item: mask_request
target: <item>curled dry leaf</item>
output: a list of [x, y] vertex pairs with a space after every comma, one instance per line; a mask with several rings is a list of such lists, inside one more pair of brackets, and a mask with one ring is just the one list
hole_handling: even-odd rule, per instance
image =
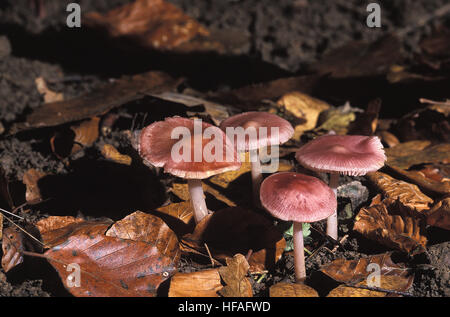
[[250, 267], [245, 257], [241, 254], [237, 254], [232, 258], [227, 258], [226, 261], [227, 266], [219, 268], [219, 273], [223, 280], [226, 285], [219, 292], [222, 296], [227, 297], [253, 297], [252, 287], [250, 281], [247, 277], [248, 272]]
[[388, 146], [388, 148], [391, 148], [397, 146], [400, 142], [396, 136], [388, 131], [383, 130], [381, 131], [377, 131], [376, 135], [381, 139], [382, 143]]
[[21, 131], [46, 127], [52, 127], [89, 118], [106, 113], [112, 109], [120, 106], [126, 103], [142, 98], [144, 93], [159, 93], [172, 90], [181, 83], [182, 79], [175, 79], [164, 73], [160, 72], [149, 72], [128, 77], [130, 76], [125, 76], [94, 91], [83, 96], [68, 100], [46, 104], [33, 110], [27, 117], [25, 122], [16, 123], [11, 128], [10, 133], [14, 134]]
[[169, 258], [171, 258], [173, 263], [178, 263], [180, 255], [178, 240], [175, 234], [167, 225], [163, 220], [155, 216], [138, 211], [136, 211], [123, 219], [113, 224], [106, 233], [106, 236], [114, 237], [118, 238], [144, 242], [156, 247], [161, 254]]
[[[111, 39], [125, 39], [141, 47], [159, 50], [168, 50], [179, 49], [183, 50], [181, 46], [197, 37], [208, 37], [209, 33], [207, 29], [185, 14], [179, 8], [168, 2], [161, 0], [137, 0], [118, 8], [114, 9], [103, 15], [95, 12], [86, 15], [84, 21], [87, 26], [103, 30]], [[203, 45], [198, 45], [198, 50], [204, 46], [220, 47], [220, 44], [211, 42], [212, 43], [200, 43]], [[194, 51], [196, 46], [192, 47]]]
[[383, 203], [361, 209], [355, 219], [354, 230], [369, 238], [389, 247], [413, 254], [421, 253], [425, 251], [426, 244], [427, 240], [423, 233], [424, 229], [422, 219], [414, 217], [405, 213], [401, 213], [393, 214], [394, 203], [388, 207]]
[[[207, 184], [203, 183], [202, 181], [202, 186], [205, 193], [209, 193], [213, 197], [229, 206], [232, 207], [236, 206], [236, 203], [231, 200], [225, 196], [217, 190]], [[173, 184], [170, 190], [175, 195], [179, 198], [185, 201], [189, 200], [190, 198], [189, 190], [188, 185], [187, 183], [173, 183]]]
[[385, 197], [393, 200], [397, 200], [401, 205], [415, 213], [420, 214], [423, 210], [428, 210], [433, 202], [431, 198], [422, 193], [417, 185], [411, 184], [394, 178], [382, 172], [373, 172], [366, 175], [369, 180], [382, 192]]
[[366, 279], [374, 270], [373, 268], [380, 268], [379, 272], [381, 276], [395, 276], [407, 279], [408, 283], [412, 283], [414, 277], [410, 274], [410, 270], [402, 264], [397, 264], [392, 261], [390, 252], [387, 253], [375, 255], [355, 260], [337, 259], [332, 262], [321, 267], [321, 272], [322, 272], [338, 282], [349, 284], [354, 284]]
[[432, 193], [436, 195], [445, 195], [450, 193], [450, 179], [446, 179], [436, 180], [436, 174], [431, 174], [431, 177], [428, 177], [431, 171], [427, 170], [423, 171], [416, 171], [414, 170], [408, 171], [400, 169], [394, 166], [389, 167], [398, 174], [402, 176], [409, 181], [419, 186], [423, 190], [427, 192]]
[[38, 184], [39, 180], [47, 175], [46, 173], [33, 169], [29, 169], [24, 173], [23, 178], [23, 182], [26, 186], [26, 194], [25, 192], [26, 201], [29, 203], [37, 202], [42, 200], [41, 194], [40, 191]]
[[427, 214], [427, 224], [433, 226], [442, 228], [450, 231], [450, 198], [446, 198], [436, 203], [433, 207]]
[[202, 221], [198, 223], [193, 233], [185, 235], [182, 240], [181, 247], [184, 252], [200, 251], [204, 254], [208, 254], [203, 245], [207, 244], [213, 258], [222, 261], [228, 257], [232, 257], [236, 254], [247, 254], [251, 249], [253, 252], [248, 262], [252, 273], [257, 273], [271, 268], [280, 259], [286, 245], [286, 242], [281, 234], [268, 219], [254, 212], [238, 207], [221, 210], [207, 216]]
[[302, 123], [296, 125], [294, 134], [293, 138], [298, 141], [303, 132], [315, 128], [319, 117], [320, 113], [330, 108], [330, 105], [320, 100], [303, 93], [295, 91], [296, 92], [291, 92], [284, 95], [278, 100], [277, 105], [278, 107], [282, 108], [287, 112], [291, 114], [302, 121]]
[[215, 269], [211, 269], [189, 273], [176, 273], [171, 279], [168, 297], [219, 297], [218, 292], [223, 289], [223, 285], [221, 283], [221, 278], [217, 268]]
[[111, 219], [107, 219], [96, 221], [87, 221], [81, 218], [76, 218], [68, 216], [65, 217], [53, 216], [37, 221], [36, 226], [40, 233], [43, 243], [47, 248], [51, 248], [61, 244], [68, 240], [70, 236], [80, 234], [93, 235], [100, 234], [104, 234], [108, 228], [113, 223]]
[[3, 255], [2, 260], [2, 267], [6, 273], [13, 268], [23, 262], [23, 253], [24, 249], [23, 244], [23, 238], [22, 233], [12, 228], [6, 228], [3, 233], [2, 246]]
[[386, 163], [388, 166], [395, 167], [402, 169], [407, 169], [414, 165], [437, 163], [450, 163], [450, 144], [440, 144], [429, 147], [430, 141], [412, 141], [410, 142], [402, 143], [392, 148], [386, 149], [387, 160]]
[[[159, 285], [173, 274], [177, 270], [171, 258], [161, 254], [156, 247], [144, 242], [129, 240], [106, 236], [102, 234], [87, 235], [83, 234], [77, 234], [69, 237], [67, 241], [45, 252], [45, 256], [49, 262], [58, 272], [64, 285], [74, 296], [81, 297], [134, 297], [155, 296]], [[70, 278], [76, 269], [78, 264], [79, 270], [79, 287], [72, 287], [73, 282]]]
[[352, 122], [349, 128], [349, 134], [358, 135], [365, 135], [370, 136], [374, 134], [377, 128], [378, 122], [379, 113], [381, 109], [381, 99], [375, 99], [370, 102], [366, 109], [363, 113], [357, 113], [355, 121]]
[[53, 91], [48, 88], [44, 78], [43, 77], [39, 77], [35, 79], [35, 81], [36, 87], [39, 93], [44, 96], [44, 103], [50, 103], [54, 102], [63, 101], [65, 96], [61, 93], [57, 93]]
[[190, 201], [185, 201], [183, 202], [170, 204], [166, 206], [161, 207], [156, 210], [158, 212], [158, 216], [166, 222], [169, 227], [180, 237], [184, 235], [193, 231], [195, 227], [193, 219], [193, 214], [194, 212]]
[[302, 283], [286, 283], [282, 282], [274, 285], [270, 287], [270, 297], [279, 297], [283, 298], [290, 297], [319, 297], [319, 296], [316, 290]]
[[397, 276], [380, 276], [380, 282], [379, 287], [384, 290], [388, 290], [393, 291], [393, 293], [385, 292], [369, 289], [361, 288], [363, 287], [367, 287], [368, 285], [367, 281], [362, 281], [358, 283], [354, 287], [343, 285], [341, 285], [331, 291], [326, 297], [388, 297], [397, 296], [394, 292], [405, 292], [412, 286], [412, 282], [405, 278]]
[[102, 148], [101, 152], [103, 156], [107, 159], [119, 164], [127, 165], [131, 165], [132, 161], [132, 159], [130, 156], [122, 154], [113, 146], [109, 144], [105, 144]]

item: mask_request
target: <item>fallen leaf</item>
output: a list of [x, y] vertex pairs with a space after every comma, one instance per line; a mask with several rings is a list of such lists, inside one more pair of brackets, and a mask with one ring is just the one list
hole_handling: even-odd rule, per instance
[[40, 179], [41, 179], [46, 176], [47, 176], [47, 174], [41, 171], [39, 171], [35, 169], [29, 169], [24, 173], [23, 178], [23, 182], [26, 186], [26, 194], [25, 192], [26, 201], [29, 203], [37, 202], [42, 200], [42, 198], [38, 183]]
[[412, 283], [413, 277], [410, 273], [410, 269], [406, 268], [403, 264], [397, 264], [393, 262], [391, 257], [392, 253], [388, 252], [383, 254], [374, 255], [367, 257], [355, 260], [337, 259], [332, 262], [321, 267], [320, 271], [336, 281], [342, 283], [350, 284], [357, 283], [365, 279], [374, 272], [374, 268], [379, 269], [380, 276], [396, 276], [407, 279], [408, 281]]
[[382, 172], [371, 172], [365, 176], [382, 192], [384, 196], [400, 203], [401, 205], [415, 213], [420, 214], [423, 210], [428, 210], [433, 202], [431, 198], [422, 193], [417, 185], [411, 184], [404, 181], [398, 180]]
[[23, 238], [22, 233], [12, 228], [6, 228], [3, 233], [2, 246], [3, 255], [2, 258], [2, 267], [5, 272], [9, 271], [16, 266], [23, 263], [23, 253], [24, 249], [23, 244]]
[[277, 106], [283, 109], [297, 118], [302, 120], [302, 123], [295, 125], [295, 130], [293, 138], [298, 141], [303, 132], [315, 128], [319, 117], [320, 113], [330, 108], [330, 105], [320, 100], [303, 93], [295, 91], [296, 92], [291, 92], [284, 95], [277, 101]]
[[[69, 236], [67, 241], [46, 251], [44, 255], [52, 266], [57, 270], [64, 285], [71, 294], [78, 297], [132, 297], [155, 296], [159, 285], [177, 271], [172, 259], [160, 253], [156, 247], [144, 242], [120, 239], [99, 234], [90, 235], [82, 234]], [[71, 287], [72, 282], [69, 278], [74, 269], [68, 270], [68, 265], [78, 265], [80, 269], [80, 282], [79, 287]]]
[[116, 163], [130, 166], [132, 162], [132, 158], [130, 156], [122, 154], [113, 146], [109, 144], [105, 144], [102, 148], [101, 152], [103, 156], [107, 159], [112, 161]]
[[178, 240], [175, 234], [167, 225], [163, 220], [155, 216], [138, 211], [137, 211], [114, 223], [106, 232], [106, 236], [143, 242], [153, 245], [157, 248], [160, 254], [172, 259], [172, 262], [176, 264], [180, 258], [180, 253]]
[[156, 211], [158, 212], [158, 216], [165, 221], [170, 228], [176, 233], [178, 237], [182, 237], [184, 235], [193, 231], [195, 226], [193, 219], [194, 210], [190, 201], [182, 201], [184, 202], [170, 204], [166, 206], [158, 208]]
[[39, 77], [35, 79], [35, 81], [36, 87], [39, 93], [44, 96], [44, 103], [48, 103], [62, 101], [64, 100], [64, 97], [62, 93], [57, 93], [53, 91], [48, 88], [44, 78], [43, 77]]
[[316, 290], [302, 283], [286, 283], [282, 282], [274, 285], [270, 287], [269, 293], [270, 293], [269, 297], [278, 297], [282, 298], [291, 297], [319, 297], [319, 296]]
[[357, 135], [361, 135], [372, 136], [375, 132], [377, 128], [378, 122], [379, 113], [381, 109], [381, 99], [376, 99], [371, 101], [366, 109], [363, 113], [357, 113], [355, 120], [351, 124], [349, 128], [348, 134]]
[[181, 79], [175, 79], [164, 73], [160, 72], [150, 72], [136, 75], [130, 77], [126, 76], [119, 79], [83, 96], [74, 99], [58, 102], [49, 103], [35, 109], [26, 117], [26, 121], [14, 124], [11, 129], [11, 135], [21, 131], [45, 127], [52, 127], [67, 123], [90, 118], [106, 113], [112, 109], [120, 106], [126, 103], [142, 98], [145, 94], [152, 93], [159, 93], [172, 90], [181, 83]]
[[[374, 290], [365, 289], [360, 287], [368, 286], [367, 280], [362, 282], [358, 283], [354, 287], [343, 285], [341, 285], [331, 291], [326, 297], [387, 297], [398, 296], [394, 293], [391, 293]], [[398, 276], [380, 276], [380, 288], [387, 290], [395, 291], [400, 292], [405, 292], [412, 287], [412, 283], [407, 278], [403, 278]]]
[[401, 44], [397, 37], [390, 35], [384, 37], [373, 43], [369, 43], [362, 41], [354, 41], [344, 46], [331, 51], [323, 57], [323, 59], [312, 66], [312, 71], [318, 72], [324, 74], [331, 73], [332, 78], [367, 77], [381, 75], [387, 73], [390, 67], [402, 58], [402, 53]]
[[99, 127], [100, 117], [93, 117], [92, 119], [84, 121], [80, 124], [76, 126], [72, 126], [70, 130], [73, 130], [75, 134], [74, 142], [71, 153], [72, 155], [81, 150], [85, 147], [89, 147], [92, 146], [99, 136]]
[[446, 198], [436, 203], [433, 207], [427, 214], [427, 224], [433, 226], [445, 229], [450, 231], [450, 198]]
[[381, 131], [377, 131], [376, 135], [379, 137], [383, 144], [387, 145], [388, 148], [392, 148], [400, 144], [400, 142], [396, 136], [388, 131], [383, 130]]
[[217, 268], [215, 269], [211, 269], [189, 273], [176, 273], [171, 279], [168, 297], [219, 297], [218, 292], [224, 287], [221, 283], [221, 278]]
[[195, 20], [184, 14], [182, 10], [170, 3], [162, 0], [137, 0], [135, 1], [110, 11], [105, 14], [101, 14], [96, 12], [88, 13], [84, 18], [84, 23], [89, 27], [102, 30], [112, 39], [125, 39], [143, 48], [158, 50], [170, 50], [189, 51], [199, 49], [206, 47], [221, 49], [221, 45], [210, 40], [188, 45], [183, 45], [194, 39], [209, 37], [209, 31]]
[[[203, 189], [205, 193], [209, 193], [211, 195], [216, 199], [222, 202], [231, 207], [237, 206], [236, 205], [236, 203], [232, 201], [217, 190], [208, 185], [203, 182], [202, 183]], [[173, 183], [171, 188], [170, 189], [171, 192], [179, 198], [186, 201], [191, 199], [190, 198], [188, 184], [184, 183]]]
[[250, 267], [245, 257], [241, 254], [237, 254], [232, 258], [227, 258], [226, 261], [227, 266], [219, 268], [219, 273], [223, 280], [226, 285], [219, 292], [222, 296], [227, 297], [253, 297], [252, 287], [249, 279], [246, 277]]
[[321, 130], [332, 131], [339, 135], [343, 135], [347, 134], [350, 125], [356, 118], [356, 113], [352, 107], [348, 103], [345, 105], [337, 108], [333, 108], [323, 112], [321, 114], [319, 117], [318, 126], [315, 131]]
[[68, 240], [72, 235], [83, 234], [91, 236], [98, 234], [104, 234], [113, 221], [109, 219], [94, 221], [87, 221], [81, 218], [77, 218], [68, 216], [63, 217], [57, 216], [51, 216], [38, 221], [35, 225], [39, 231], [42, 239], [42, 241], [47, 248], [51, 248], [61, 244]]
[[193, 233], [185, 235], [181, 242], [182, 251], [188, 252], [199, 251], [203, 254], [207, 254], [204, 244], [206, 243], [214, 259], [223, 261], [228, 257], [232, 257], [236, 254], [247, 254], [251, 249], [253, 252], [248, 262], [252, 273], [258, 273], [273, 267], [275, 263], [279, 260], [286, 246], [286, 242], [282, 235], [272, 223], [266, 218], [256, 213], [239, 207], [222, 209], [207, 216], [202, 221], [198, 223]]
[[354, 230], [369, 238], [389, 247], [409, 253], [413, 255], [424, 252], [426, 247], [427, 240], [424, 234], [424, 229], [422, 219], [407, 215], [400, 212], [394, 213], [392, 205], [388, 207], [384, 203], [361, 209], [355, 219]]

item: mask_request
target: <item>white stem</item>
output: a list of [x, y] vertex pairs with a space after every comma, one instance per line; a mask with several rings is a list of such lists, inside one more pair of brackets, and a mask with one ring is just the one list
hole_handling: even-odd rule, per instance
[[297, 282], [302, 282], [305, 280], [306, 276], [304, 249], [303, 233], [302, 224], [301, 222], [293, 222], [293, 232], [294, 254], [294, 261], [295, 273]]
[[208, 209], [207, 209], [201, 180], [197, 179], [188, 179], [188, 185], [191, 201], [194, 211], [194, 218], [197, 224], [208, 214]]
[[[338, 227], [337, 210], [335, 210], [335, 211], [331, 216], [327, 218], [327, 235], [328, 235], [334, 239], [337, 240], [338, 236]], [[337, 200], [337, 188], [339, 184], [339, 174], [337, 173], [331, 173], [330, 176], [329, 186], [333, 191]]]
[[258, 152], [258, 150], [251, 150], [250, 153], [251, 170], [252, 180], [253, 202], [255, 206], [259, 207], [260, 205], [260, 188], [262, 181], [262, 170]]

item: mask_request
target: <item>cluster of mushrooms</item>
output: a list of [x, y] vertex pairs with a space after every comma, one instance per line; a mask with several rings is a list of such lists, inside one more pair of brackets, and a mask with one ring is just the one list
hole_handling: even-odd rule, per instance
[[[281, 172], [273, 174], [263, 180], [259, 155], [259, 150], [264, 147], [277, 146], [286, 142], [294, 135], [294, 129], [290, 123], [276, 115], [265, 112], [246, 112], [231, 117], [223, 121], [218, 127], [202, 122], [202, 129], [210, 128], [216, 136], [220, 135], [223, 139], [223, 154], [232, 151], [233, 159], [208, 162], [204, 159], [187, 162], [175, 162], [171, 155], [173, 148], [179, 140], [171, 138], [173, 129], [181, 127], [189, 129], [191, 137], [187, 140], [193, 149], [195, 144], [203, 148], [210, 140], [206, 139], [194, 129], [194, 120], [180, 117], [168, 118], [164, 121], [156, 122], [143, 129], [139, 137], [138, 150], [144, 161], [154, 166], [164, 168], [165, 172], [188, 180], [188, 185], [196, 223], [200, 222], [209, 212], [206, 206], [201, 180], [220, 173], [239, 169], [241, 165], [240, 160], [240, 153], [250, 151], [254, 206], [261, 206], [277, 219], [293, 222], [294, 259], [296, 280], [301, 283], [306, 277], [302, 223], [309, 223], [327, 219], [327, 234], [336, 241], [338, 237], [337, 206], [337, 189], [339, 181], [339, 174], [358, 176], [380, 169], [384, 164], [386, 157], [380, 140], [374, 136], [348, 135], [344, 136], [328, 134], [317, 138], [299, 148], [296, 154], [297, 161], [304, 167], [313, 171], [330, 174], [328, 186], [318, 178], [294, 172]], [[266, 129], [267, 133], [257, 135], [256, 141], [249, 138], [230, 140], [225, 132], [229, 128], [240, 128], [254, 127], [258, 132], [262, 127]], [[272, 128], [277, 128], [278, 134], [271, 133]]]

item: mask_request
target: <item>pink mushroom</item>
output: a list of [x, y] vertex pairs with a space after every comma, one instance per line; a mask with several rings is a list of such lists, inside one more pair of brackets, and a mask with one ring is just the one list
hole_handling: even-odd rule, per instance
[[[339, 181], [339, 174], [354, 176], [362, 176], [369, 172], [375, 171], [381, 168], [384, 164], [386, 157], [384, 153], [383, 146], [378, 137], [372, 136], [346, 135], [348, 136], [334, 135], [324, 135], [313, 140], [303, 146], [297, 151], [296, 156], [297, 161], [306, 168], [319, 172], [330, 173], [330, 178], [329, 185], [336, 194]], [[327, 234], [337, 241], [338, 235], [338, 231], [337, 210], [327, 219]]]
[[328, 217], [336, 210], [337, 202], [334, 192], [322, 181], [314, 177], [292, 172], [282, 172], [270, 176], [263, 181], [261, 186], [260, 193], [261, 203], [265, 209], [275, 217], [285, 221], [293, 221], [294, 260], [295, 272], [297, 281], [303, 281], [306, 276], [302, 223], [307, 222], [307, 223], [319, 221]]
[[[228, 118], [221, 123], [220, 127], [234, 143], [235, 147], [238, 152], [250, 152], [251, 168], [253, 192], [253, 198], [255, 205], [259, 205], [259, 190], [262, 180], [262, 170], [259, 155], [259, 149], [271, 146], [277, 146], [286, 142], [293, 136], [294, 130], [291, 124], [283, 118], [273, 114], [265, 112], [246, 112]], [[241, 127], [241, 131], [237, 130]]]
[[[241, 164], [232, 143], [219, 128], [200, 121], [196, 124], [194, 120], [178, 117], [173, 117], [152, 124], [143, 129], [140, 135], [138, 149], [139, 153], [145, 162], [157, 167], [163, 167], [165, 172], [188, 180], [190, 196], [194, 211], [194, 217], [197, 223], [208, 214], [201, 180], [216, 174], [239, 169]], [[212, 149], [212, 141], [217, 142], [221, 147]], [[209, 158], [204, 151], [209, 149], [213, 155]], [[206, 137], [214, 134], [214, 138]]]

